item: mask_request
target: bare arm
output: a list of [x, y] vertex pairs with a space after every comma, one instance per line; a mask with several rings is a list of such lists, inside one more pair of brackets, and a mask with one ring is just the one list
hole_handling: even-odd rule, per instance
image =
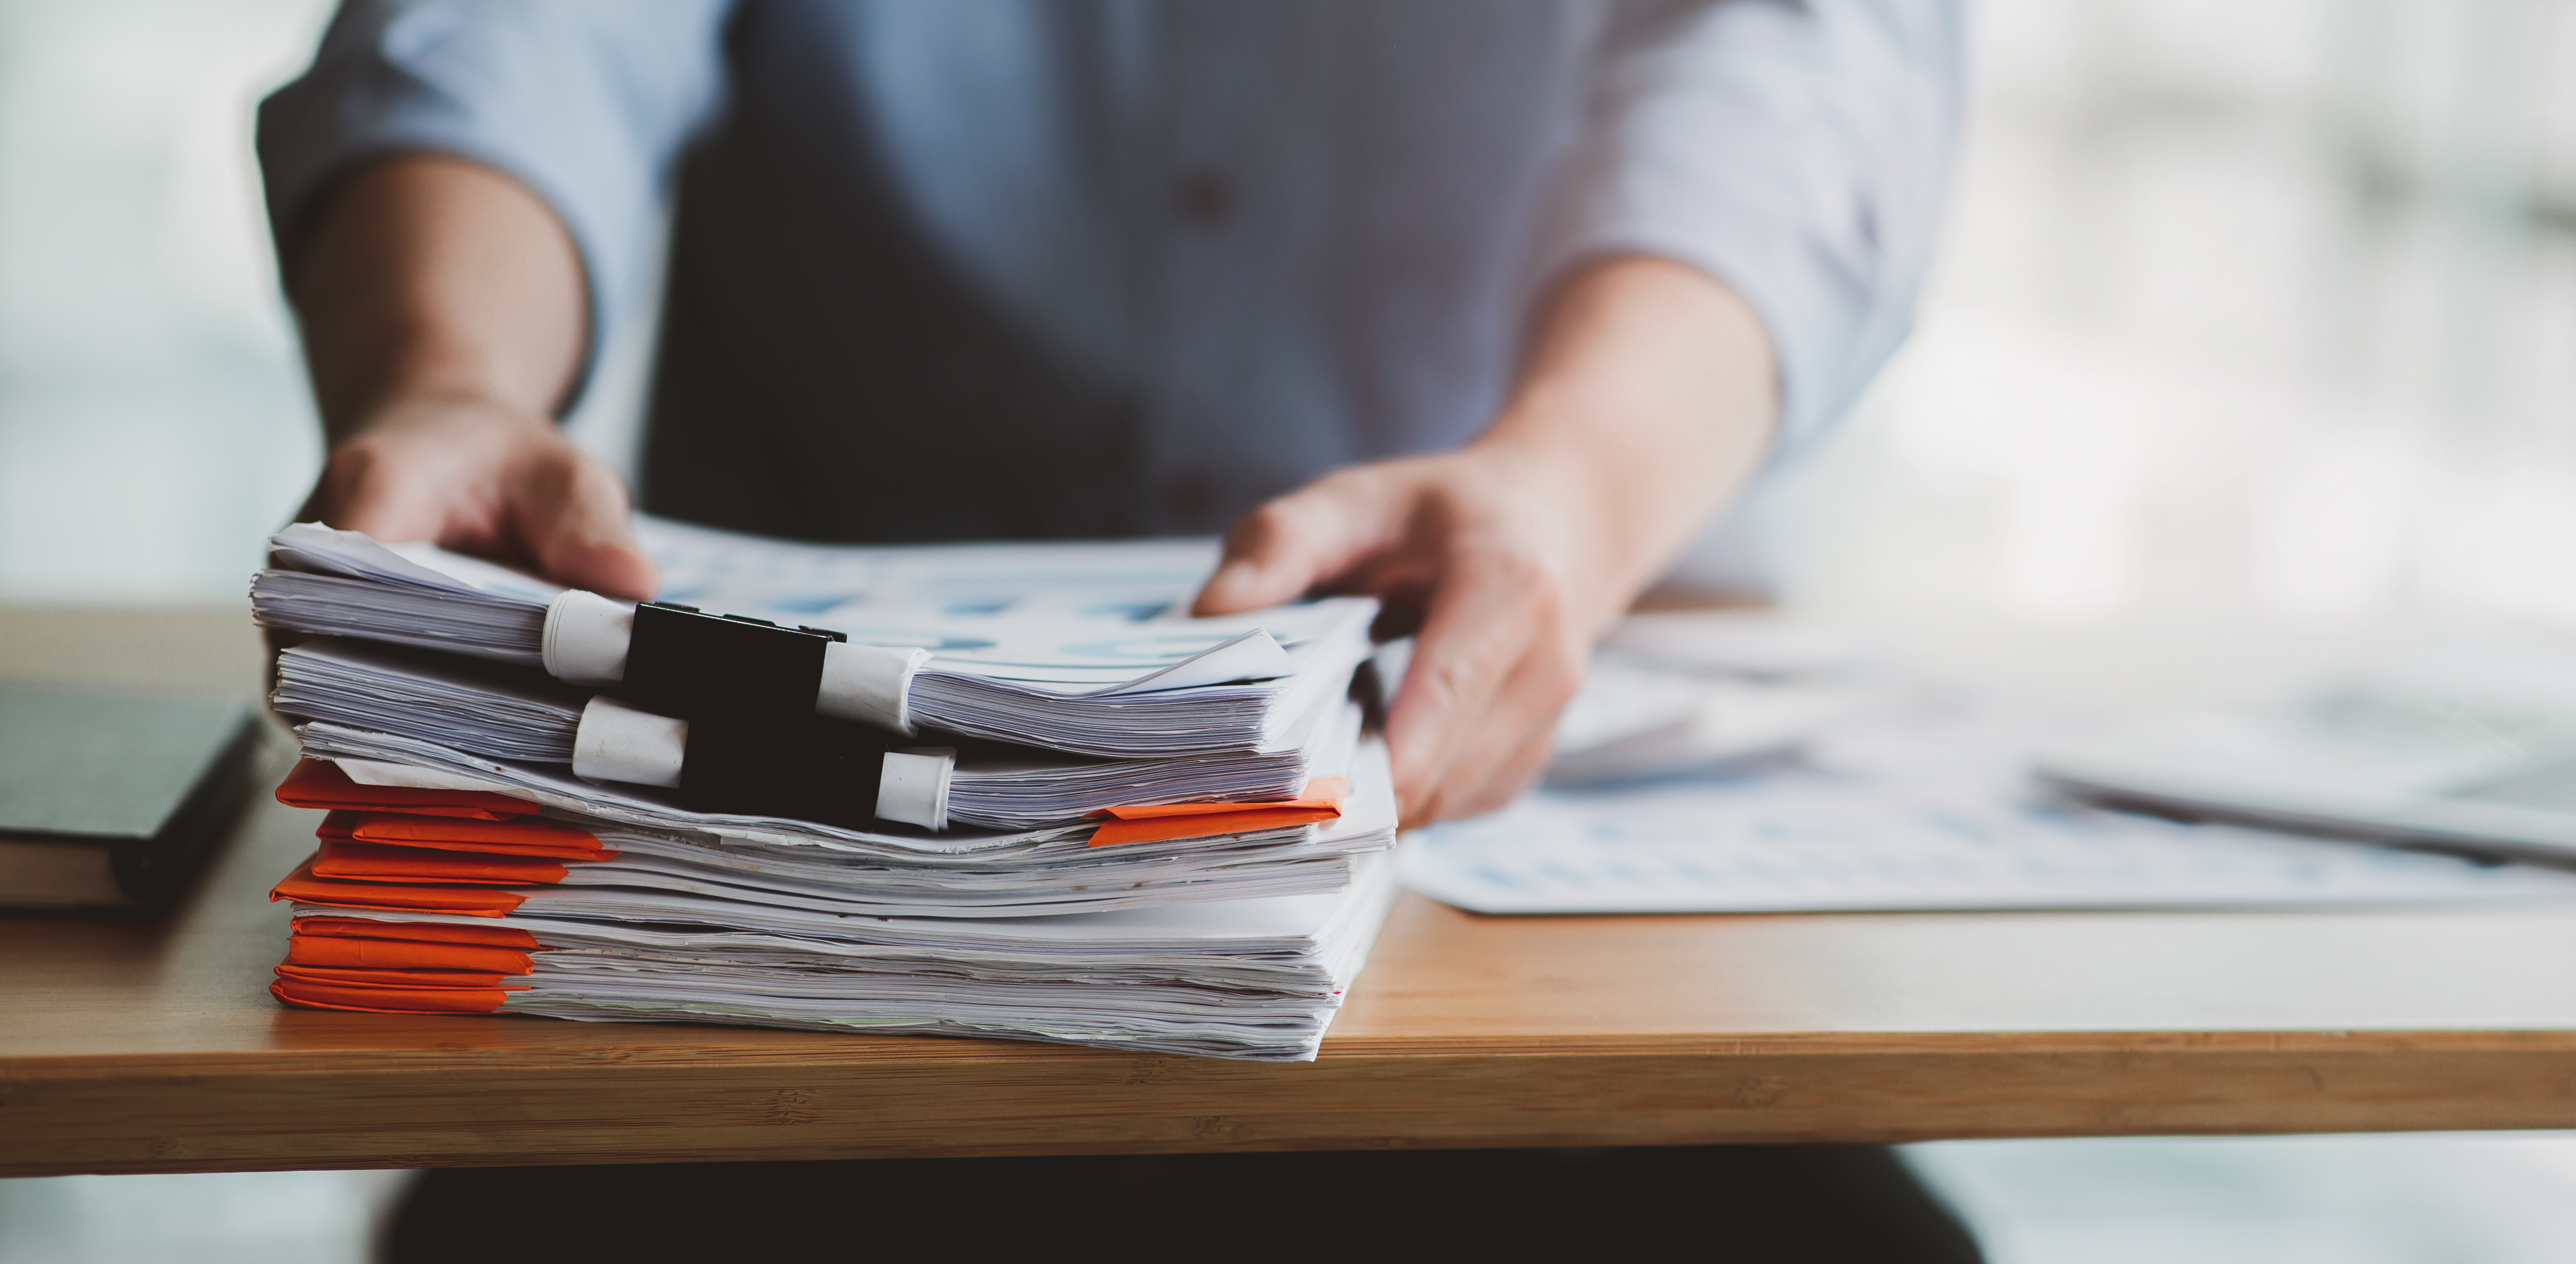
[[573, 448], [551, 420], [578, 373], [588, 322], [580, 258], [567, 232], [545, 204], [516, 180], [472, 162], [424, 154], [387, 158], [358, 171], [329, 199], [286, 261], [289, 294], [298, 313], [330, 452], [304, 516], [390, 540], [421, 540], [534, 566], [560, 582], [630, 599], [651, 596], [656, 575], [629, 532], [627, 492], [613, 472]]
[[1701, 271], [1660, 259], [1626, 255], [1597, 262], [1571, 276], [1542, 314], [1521, 378], [1507, 406], [1474, 444], [1455, 452], [1385, 461], [1336, 472], [1252, 512], [1228, 536], [1225, 562], [1196, 600], [1201, 614], [1259, 608], [1314, 590], [1375, 593], [1420, 608], [1423, 620], [1411, 668], [1391, 712], [1389, 738], [1404, 820], [1411, 825], [1498, 808], [1545, 767], [1555, 718], [1579, 684], [1591, 644], [1745, 480], [1766, 448], [1779, 411], [1773, 351], [1761, 323], [1733, 291]]

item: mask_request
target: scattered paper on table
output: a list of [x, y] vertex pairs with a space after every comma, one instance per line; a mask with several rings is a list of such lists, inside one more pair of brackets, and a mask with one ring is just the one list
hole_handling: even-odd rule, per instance
[[2495, 866], [2439, 854], [2222, 826], [2193, 825], [2051, 802], [2033, 794], [2024, 770], [2029, 726], [1991, 704], [1954, 697], [1927, 700], [1818, 734], [1803, 755], [1718, 776], [1595, 790], [1542, 790], [1493, 815], [1435, 826], [1412, 837], [1398, 855], [1405, 884], [1432, 898], [1485, 913], [1734, 912], [1974, 909], [2340, 906], [2576, 899], [2576, 872], [2526, 865]]

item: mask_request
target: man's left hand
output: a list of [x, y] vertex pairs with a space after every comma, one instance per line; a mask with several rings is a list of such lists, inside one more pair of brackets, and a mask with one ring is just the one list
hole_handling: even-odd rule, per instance
[[1414, 654], [1387, 721], [1402, 819], [1408, 827], [1499, 808], [1534, 780], [1549, 760], [1556, 717], [1579, 686], [1592, 644], [1745, 479], [1767, 445], [1777, 407], [1771, 348], [1758, 320], [1733, 292], [1704, 273], [1661, 259], [1629, 256], [1598, 262], [1571, 277], [1549, 306], [1510, 406], [1476, 442], [1453, 452], [1383, 461], [1336, 471], [1252, 511], [1227, 536], [1224, 559], [1193, 605], [1199, 615], [1247, 611], [1317, 593], [1373, 593], [1420, 622]]

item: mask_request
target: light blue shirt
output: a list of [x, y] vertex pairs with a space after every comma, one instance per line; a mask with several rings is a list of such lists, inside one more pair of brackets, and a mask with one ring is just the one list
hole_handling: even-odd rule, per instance
[[1798, 446], [1841, 413], [1903, 338], [1932, 242], [1961, 107], [1958, 0], [1727, 0], [1721, 3], [1557, 3], [1527, 0], [348, 0], [308, 74], [263, 103], [258, 137], [274, 224], [290, 238], [335, 177], [375, 153], [424, 149], [458, 153], [514, 174], [554, 206], [582, 250], [598, 332], [633, 310], [665, 199], [676, 190], [664, 323], [642, 481], [646, 507], [702, 521], [813, 538], [886, 540], [1213, 530], [1250, 505], [1341, 463], [1462, 444], [1503, 401], [1533, 299], [1581, 260], [1646, 252], [1700, 267], [1736, 289], [1765, 322], [1780, 360], [1784, 447]]

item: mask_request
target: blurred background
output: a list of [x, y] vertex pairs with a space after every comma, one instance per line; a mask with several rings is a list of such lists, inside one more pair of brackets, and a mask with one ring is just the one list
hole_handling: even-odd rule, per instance
[[2576, 616], [2576, 144], [2576, 6], [2553, 0], [1989, 0], [1975, 7], [1975, 104], [1942, 255], [1915, 340], [1832, 446], [1794, 479], [1793, 595], [1800, 605], [1917, 625], [1991, 629], [2188, 628], [2194, 635], [2317, 634], [2393, 625], [2556, 636]]
[[183, 602], [242, 596], [265, 534], [295, 508], [318, 466], [319, 447], [290, 326], [276, 283], [250, 145], [252, 103], [308, 57], [328, 10], [313, 0], [113, 0], [76, 4], [0, 0], [0, 601]]
[[[2576, 353], [2576, 75], [2576, 6], [2557, 0], [1985, 0], [1974, 9], [1976, 99], [1941, 262], [1914, 342], [1841, 432], [1782, 486], [1794, 604], [1855, 617], [1939, 626], [2072, 629], [2152, 622], [2331, 630], [2391, 621], [2546, 629], [2576, 626]], [[192, 601], [237, 595], [266, 530], [293, 511], [319, 459], [288, 320], [276, 288], [249, 145], [251, 104], [301, 64], [328, 13], [321, 0], [0, 0], [0, 601]], [[579, 428], [617, 456], [636, 395], [612, 374]]]
[[[1840, 433], [1775, 489], [1792, 606], [1988, 655], [2051, 638], [2114, 644], [2300, 645], [2433, 631], [2560, 641], [2576, 630], [2576, 26], [2576, 0], [1982, 0], [1974, 10], [1975, 103], [1941, 261], [1915, 339]], [[0, 0], [0, 604], [236, 602], [271, 530], [300, 502], [320, 458], [288, 318], [277, 292], [250, 149], [251, 105], [306, 58], [329, 9], [321, 0]], [[1911, 1152], [1985, 1231], [1997, 1260], [2555, 1260], [2575, 1257], [2576, 1141], [2535, 1137], [1956, 1143]], [[269, 1262], [354, 1258], [373, 1184], [296, 1176], [0, 1182], [0, 1260], [162, 1258], [212, 1221], [101, 1210], [230, 1206], [259, 1221], [243, 1247]], [[643, 355], [618, 347], [575, 430], [605, 456], [625, 460]]]

